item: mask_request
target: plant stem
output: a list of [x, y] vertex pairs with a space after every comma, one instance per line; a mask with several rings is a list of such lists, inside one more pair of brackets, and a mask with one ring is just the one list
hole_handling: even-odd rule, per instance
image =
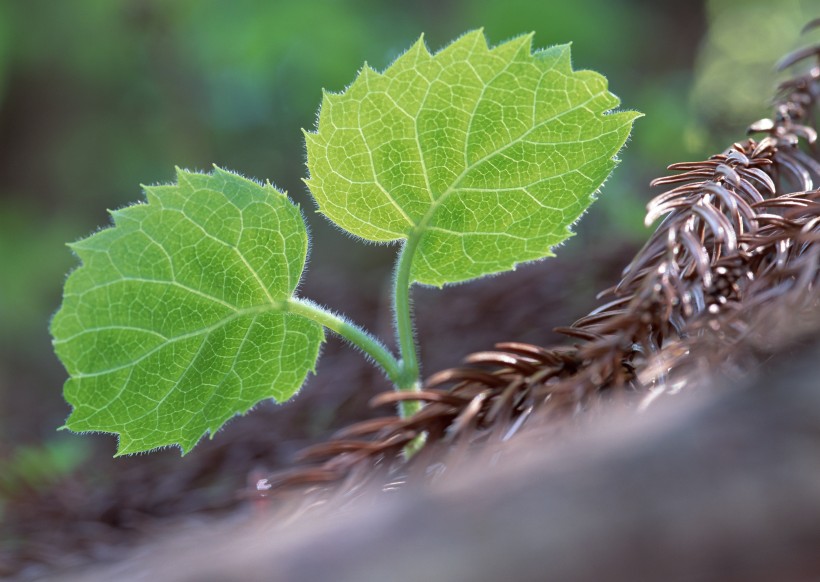
[[[415, 233], [411, 233], [401, 251], [398, 259], [394, 282], [394, 312], [396, 332], [399, 343], [401, 376], [395, 387], [401, 391], [420, 391], [420, 384], [419, 377], [420, 373], [412, 319], [412, 309], [410, 299], [410, 273], [412, 260], [420, 239]], [[400, 417], [405, 418], [421, 409], [421, 403], [417, 401], [403, 401], [399, 407]]]
[[[399, 255], [394, 280], [394, 308], [395, 326], [400, 352], [399, 360], [378, 340], [360, 327], [306, 299], [292, 298], [287, 301], [288, 311], [301, 315], [329, 329], [366, 353], [382, 368], [399, 391], [420, 391], [420, 370], [413, 326], [410, 296], [410, 273], [412, 260], [420, 239], [414, 232], [408, 238]], [[420, 401], [404, 401], [399, 404], [399, 413], [402, 418], [407, 418], [422, 408]]]
[[287, 302], [289, 312], [301, 315], [329, 329], [363, 351], [375, 361], [385, 372], [390, 380], [398, 387], [403, 377], [403, 366], [380, 341], [358, 326], [314, 303], [309, 300], [300, 298], [291, 298]]

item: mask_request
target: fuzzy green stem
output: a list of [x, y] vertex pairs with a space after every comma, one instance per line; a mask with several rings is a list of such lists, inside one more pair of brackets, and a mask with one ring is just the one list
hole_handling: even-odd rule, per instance
[[381, 342], [358, 326], [314, 303], [308, 300], [299, 298], [291, 298], [287, 302], [289, 312], [301, 315], [323, 326], [332, 331], [360, 349], [374, 360], [385, 372], [390, 380], [398, 387], [403, 377], [403, 366]]
[[[418, 245], [420, 237], [412, 233], [401, 250], [394, 279], [394, 311], [396, 330], [401, 358], [400, 362], [401, 372], [400, 378], [395, 387], [401, 391], [420, 391], [420, 371], [412, 319], [412, 309], [410, 299], [410, 275], [412, 260]], [[400, 416], [405, 419], [421, 409], [421, 403], [417, 401], [402, 401], [399, 407]]]

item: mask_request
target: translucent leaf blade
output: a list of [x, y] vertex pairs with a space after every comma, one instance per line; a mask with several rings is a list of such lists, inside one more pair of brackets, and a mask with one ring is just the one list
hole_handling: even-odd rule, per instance
[[531, 53], [531, 36], [521, 37], [489, 49], [481, 30], [467, 34], [435, 55], [430, 55], [421, 39], [382, 74], [365, 67], [351, 86], [342, 94], [325, 94], [316, 133], [306, 133], [310, 188], [322, 213], [350, 233], [372, 241], [416, 240], [417, 248], [411, 276], [415, 281], [437, 286], [514, 268], [515, 264], [550, 256], [551, 249], [570, 235], [569, 227], [593, 201], [594, 194], [616, 165], [616, 155], [628, 136], [637, 112], [610, 112], [620, 101], [608, 91], [605, 77], [589, 71], [572, 71], [568, 45]]
[[299, 282], [307, 254], [307, 235], [299, 209], [270, 185], [264, 186], [218, 169], [209, 175], [179, 171], [176, 185], [146, 188], [147, 204], [138, 204], [112, 213], [115, 225], [71, 245], [83, 263], [66, 281], [63, 304], [51, 323], [55, 349], [70, 375], [63, 394], [74, 409], [65, 426], [75, 432], [94, 431], [120, 433], [118, 455], [177, 444], [186, 452], [207, 432], [214, 433], [232, 416], [246, 411], [263, 399], [289, 400], [315, 365], [324, 335], [320, 326], [304, 318], [287, 312], [287, 302]]

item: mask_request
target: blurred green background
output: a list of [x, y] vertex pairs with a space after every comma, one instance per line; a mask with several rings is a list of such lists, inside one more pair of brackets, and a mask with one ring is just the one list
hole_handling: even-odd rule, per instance
[[436, 49], [466, 30], [483, 26], [492, 44], [534, 30], [536, 47], [572, 41], [575, 68], [592, 68], [606, 75], [625, 107], [644, 112], [622, 157], [624, 161], [605, 188], [602, 199], [579, 228], [581, 245], [646, 237], [641, 215], [650, 195], [646, 184], [670, 163], [715, 154], [742, 137], [745, 126], [765, 113], [775, 77], [771, 65], [785, 52], [797, 46], [800, 26], [820, 13], [820, 0], [728, 0], [673, 2], [642, 0], [509, 0], [389, 2], [370, 0], [0, 0], [0, 472], [46, 482], [84, 456], [82, 439], [54, 432], [69, 411], [60, 394], [65, 374], [52, 352], [46, 327], [59, 302], [61, 283], [76, 262], [64, 245], [108, 223], [107, 211], [141, 198], [139, 184], [172, 181], [174, 166], [207, 170], [213, 163], [279, 185], [306, 208], [314, 241], [307, 286], [332, 285], [322, 279], [323, 265], [334, 265], [333, 272], [355, 269], [357, 280], [380, 292], [389, 272], [390, 248], [356, 245], [313, 214], [301, 179], [305, 174], [302, 128], [313, 128], [322, 88], [337, 92], [351, 82], [363, 61], [382, 69], [424, 31], [429, 48]]

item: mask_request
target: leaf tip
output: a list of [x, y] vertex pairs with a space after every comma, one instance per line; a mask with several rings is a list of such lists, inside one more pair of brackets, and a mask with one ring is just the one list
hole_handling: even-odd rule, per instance
[[360, 81], [360, 80], [366, 84], [369, 81], [374, 77], [379, 77], [380, 73], [370, 66], [366, 60], [362, 66], [356, 79], [353, 84]]
[[174, 168], [176, 180], [178, 184], [185, 180], [189, 174], [191, 173], [184, 169], [179, 166], [175, 165]]
[[118, 437], [117, 445], [117, 449], [112, 458], [117, 458], [125, 456], [137, 451], [131, 451], [131, 442], [126, 439], [121, 433], [116, 433]]
[[425, 50], [427, 49], [425, 37], [425, 33], [421, 32], [417, 40], [416, 40], [408, 51], [409, 52], [413, 50]]
[[339, 94], [328, 90], [326, 88], [322, 88], [322, 98], [317, 114], [317, 133], [321, 128], [321, 124], [327, 117], [329, 115], [338, 99]]
[[517, 41], [520, 43], [520, 47], [526, 47], [531, 53], [531, 49], [535, 36], [535, 31], [528, 31], [530, 32], [520, 34], [517, 38], [513, 39], [513, 41]]
[[559, 44], [536, 50], [532, 54], [533, 57], [546, 61], [549, 65], [554, 67], [558, 70], [565, 73], [573, 73], [571, 58], [571, 42]]
[[[183, 442], [175, 443], [180, 451], [180, 456], [183, 457], [190, 453], [193, 449], [199, 440], [200, 439], [195, 439], [197, 440]], [[210, 438], [212, 439], [214, 435], [213, 433], [210, 433]]]

